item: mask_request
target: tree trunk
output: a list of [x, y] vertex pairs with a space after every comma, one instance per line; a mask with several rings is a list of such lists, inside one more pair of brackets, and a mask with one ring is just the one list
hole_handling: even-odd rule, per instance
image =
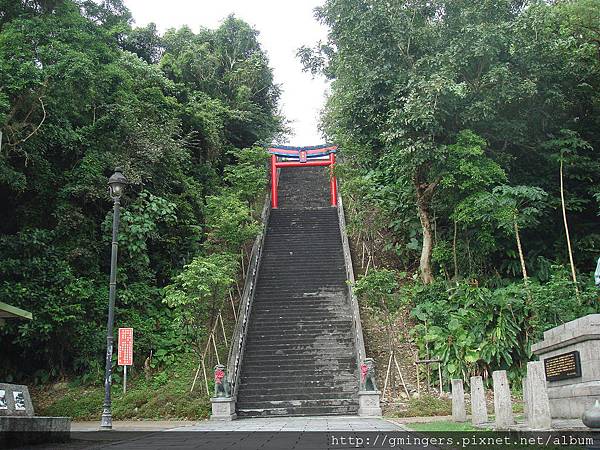
[[459, 270], [458, 272], [457, 251], [457, 223], [455, 219], [454, 221], [454, 226], [453, 245], [453, 249], [454, 271], [454, 280], [458, 282]]
[[563, 159], [561, 156], [560, 163], [560, 190], [563, 219], [568, 250], [570, 262], [573, 284], [574, 282], [576, 295], [579, 296], [579, 292], [577, 284], [576, 272], [574, 263], [569, 231], [567, 219], [565, 202], [564, 195], [563, 168]]
[[433, 240], [431, 214], [430, 208], [433, 195], [440, 180], [434, 181], [429, 183], [423, 180], [421, 173], [421, 168], [418, 168], [413, 177], [413, 183], [415, 187], [417, 208], [419, 217], [422, 227], [422, 234], [423, 238], [419, 269], [422, 282], [425, 284], [429, 284], [433, 282], [433, 276], [431, 264], [432, 251], [433, 247]]
[[431, 264], [431, 260], [433, 244], [433, 240], [431, 222], [429, 207], [429, 202], [417, 201], [420, 221], [422, 226], [422, 232], [423, 238], [421, 255], [420, 260], [420, 272], [421, 278], [424, 284], [429, 284], [433, 282], [433, 278]]
[[523, 277], [524, 281], [527, 286], [528, 283], [528, 277], [525, 262], [524, 256], [521, 243], [520, 234], [516, 218], [515, 216], [514, 221], [514, 228], [517, 246]]

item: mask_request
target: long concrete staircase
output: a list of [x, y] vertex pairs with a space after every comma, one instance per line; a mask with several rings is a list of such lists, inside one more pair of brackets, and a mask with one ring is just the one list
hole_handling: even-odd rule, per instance
[[325, 169], [318, 168], [281, 169], [280, 184], [280, 207], [270, 212], [247, 333], [236, 406], [238, 417], [324, 415], [356, 415], [358, 408], [358, 379], [356, 355], [354, 346], [352, 312], [348, 296], [347, 278], [337, 209], [329, 205], [329, 182]]

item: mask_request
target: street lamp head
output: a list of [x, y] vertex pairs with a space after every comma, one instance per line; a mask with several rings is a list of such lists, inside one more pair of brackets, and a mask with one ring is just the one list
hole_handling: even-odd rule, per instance
[[121, 168], [117, 167], [114, 174], [110, 177], [108, 182], [110, 194], [113, 199], [117, 199], [120, 198], [123, 192], [124, 188], [127, 184], [127, 180], [123, 174]]

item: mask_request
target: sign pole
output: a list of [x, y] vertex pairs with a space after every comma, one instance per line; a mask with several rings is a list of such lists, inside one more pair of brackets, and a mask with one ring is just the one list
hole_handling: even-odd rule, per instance
[[123, 391], [124, 395], [126, 393], [127, 375], [127, 365], [125, 365], [124, 368], [124, 376]]

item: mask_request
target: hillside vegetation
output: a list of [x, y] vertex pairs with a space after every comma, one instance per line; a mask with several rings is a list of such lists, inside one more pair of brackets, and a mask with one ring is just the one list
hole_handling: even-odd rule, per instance
[[[171, 29], [160, 35], [154, 25], [133, 28], [131, 15], [120, 0], [95, 1], [83, 0], [0, 1], [0, 191], [2, 220], [0, 226], [0, 300], [32, 312], [34, 321], [9, 321], [0, 331], [1, 348], [0, 379], [44, 386], [35, 390], [40, 411], [89, 419], [100, 414], [105, 352], [112, 207], [106, 181], [118, 165], [129, 180], [122, 202], [115, 327], [134, 327], [134, 366], [130, 372], [130, 389], [125, 397], [119, 394], [121, 375], [114, 354], [115, 417], [200, 417], [208, 412], [204, 376], [199, 374], [193, 393], [189, 391], [211, 330], [219, 331], [205, 361], [209, 379], [219, 351], [221, 362], [228, 354], [223, 333], [229, 338], [252, 240], [260, 229], [259, 220], [267, 181], [264, 145], [284, 130], [276, 109], [279, 92], [254, 28], [231, 15], [216, 29]], [[68, 380], [50, 388], [45, 383]]]
[[[600, 253], [598, 218], [600, 194], [600, 4], [593, 0], [534, 1], [496, 0], [477, 3], [469, 0], [327, 0], [316, 12], [317, 19], [330, 27], [328, 41], [298, 51], [307, 71], [324, 74], [332, 80], [332, 92], [322, 118], [328, 137], [340, 145], [343, 164], [338, 168], [358, 267], [365, 273], [356, 286], [364, 309], [381, 318], [388, 340], [385, 354], [378, 359], [380, 377], [385, 376], [389, 352], [412, 347], [419, 358], [441, 358], [444, 379], [482, 375], [486, 378], [496, 369], [507, 369], [513, 382], [519, 380], [531, 355], [530, 347], [547, 328], [599, 310], [598, 295], [590, 276]], [[398, 325], [411, 329], [407, 338]], [[430, 379], [438, 380], [435, 365]], [[406, 363], [412, 372], [414, 356]]]

